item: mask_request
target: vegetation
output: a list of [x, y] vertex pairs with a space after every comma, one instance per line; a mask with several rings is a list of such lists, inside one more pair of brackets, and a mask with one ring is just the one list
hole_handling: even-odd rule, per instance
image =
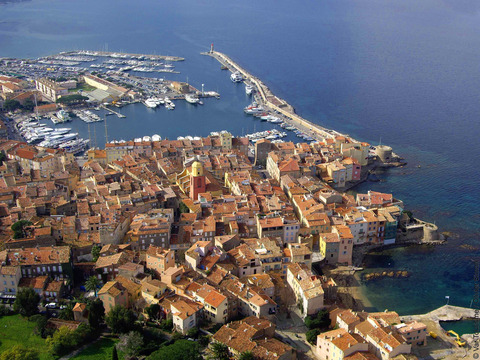
[[93, 245], [91, 252], [92, 257], [94, 262], [96, 262], [98, 259], [100, 255], [101, 247], [97, 245]]
[[88, 291], [94, 291], [95, 298], [97, 295], [98, 288], [100, 284], [100, 280], [95, 276], [90, 276], [85, 283], [85, 289]]
[[74, 104], [82, 103], [89, 99], [88, 98], [88, 97], [81, 95], [77, 94], [73, 94], [71, 95], [67, 95], [63, 96], [56, 100], [56, 103], [61, 104], [69, 105]]
[[107, 324], [114, 334], [120, 334], [126, 333], [135, 330], [136, 324], [135, 326], [136, 317], [135, 313], [131, 310], [119, 305], [117, 305], [111, 309], [105, 318]]
[[68, 303], [65, 308], [65, 309], [62, 310], [59, 315], [59, 318], [65, 320], [74, 320], [73, 305], [73, 303]]
[[[122, 357], [118, 351], [117, 353], [116, 344], [117, 340], [109, 337], [105, 337], [90, 345], [84, 349], [72, 358], [72, 360], [109, 360], [107, 359], [117, 360]], [[114, 359], [114, 353], [115, 352], [116, 356]]]
[[209, 359], [214, 360], [228, 360], [230, 359], [228, 347], [224, 344], [220, 343], [213, 343], [211, 346], [212, 357]]
[[0, 152], [0, 166], [4, 164], [3, 163], [6, 159], [6, 155], [2, 152]]
[[190, 211], [190, 210], [187, 205], [184, 204], [186, 203], [180, 202], [179, 209], [180, 213], [189, 213]]
[[127, 334], [121, 335], [119, 343], [117, 344], [117, 348], [123, 352], [126, 356], [131, 357], [139, 355], [140, 352], [144, 343], [143, 337], [140, 333], [135, 331], [132, 331]]
[[61, 356], [69, 353], [78, 347], [95, 339], [97, 335], [88, 325], [82, 324], [75, 330], [73, 330], [65, 326], [63, 326], [58, 330], [51, 336], [46, 339], [46, 343], [49, 351], [52, 355], [57, 356]]
[[160, 318], [160, 311], [161, 309], [159, 305], [157, 304], [153, 304], [145, 308], [145, 311], [148, 316], [148, 319], [153, 322], [158, 323], [158, 322]]
[[25, 228], [32, 225], [32, 222], [31, 222], [27, 220], [19, 220], [12, 225], [11, 228], [14, 232], [14, 239], [16, 239], [25, 238], [26, 236]]
[[4, 316], [11, 315], [12, 312], [9, 307], [8, 307], [4, 305], [0, 305], [0, 317]]
[[19, 101], [9, 99], [11, 100], [6, 100], [3, 104], [3, 106], [4, 110], [9, 111], [14, 111], [22, 108], [22, 106]]
[[112, 360], [118, 360], [118, 355], [116, 346], [113, 347], [112, 356]]
[[327, 311], [325, 310], [320, 310], [316, 315], [312, 316], [307, 316], [305, 319], [305, 324], [310, 330], [315, 329], [319, 329], [324, 330], [328, 329], [328, 328], [330, 324], [330, 319]]
[[49, 335], [51, 335], [50, 331], [46, 328], [47, 323], [48, 319], [45, 315], [38, 314], [30, 317], [29, 320], [30, 321], [35, 324], [34, 333], [42, 337], [42, 338], [46, 338]]
[[104, 320], [105, 316], [105, 310], [103, 304], [103, 302], [99, 299], [95, 299], [95, 300], [91, 302], [88, 306], [88, 320], [90, 327], [94, 329], [98, 329], [100, 327]]
[[186, 340], [179, 340], [171, 345], [166, 346], [161, 348], [150, 355], [147, 359], [150, 360], [201, 360], [202, 356], [200, 353], [200, 348], [197, 343]]
[[241, 353], [239, 357], [239, 360], [257, 360], [251, 351], [246, 351], [242, 353]]
[[29, 348], [35, 349], [38, 352], [40, 360], [52, 360], [51, 356], [48, 352], [45, 340], [35, 333], [35, 328], [36, 324], [17, 314], [17, 315], [4, 316], [0, 318], [0, 354], [18, 345], [23, 345]]
[[306, 334], [306, 338], [309, 343], [315, 346], [317, 341], [317, 336], [322, 332], [321, 330], [317, 328], [318, 329], [312, 329], [307, 331]]
[[38, 305], [40, 300], [40, 296], [31, 288], [22, 288], [17, 294], [16, 299], [13, 305], [14, 311], [24, 316], [29, 317], [38, 313]]
[[39, 359], [38, 352], [34, 349], [30, 347], [28, 347], [28, 348], [23, 345], [16, 345], [11, 348], [6, 350], [2, 353], [0, 355], [0, 360], [37, 360]]

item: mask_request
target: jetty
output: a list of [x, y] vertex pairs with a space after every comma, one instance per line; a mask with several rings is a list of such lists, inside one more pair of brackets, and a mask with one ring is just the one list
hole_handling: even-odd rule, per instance
[[315, 139], [320, 140], [324, 138], [334, 138], [337, 136], [347, 136], [336, 131], [325, 128], [317, 124], [315, 124], [296, 114], [294, 108], [284, 100], [274, 95], [270, 89], [258, 78], [251, 74], [228, 56], [220, 52], [213, 50], [206, 52], [202, 52], [201, 54], [213, 57], [232, 72], [239, 72], [245, 80], [256, 86], [258, 95], [257, 96], [258, 102], [262, 104], [263, 107], [282, 114], [287, 122], [306, 133]]
[[118, 118], [126, 118], [126, 116], [109, 108], [105, 107], [107, 106], [101, 105], [101, 108], [105, 109], [105, 110], [110, 112], [116, 115], [117, 115]]

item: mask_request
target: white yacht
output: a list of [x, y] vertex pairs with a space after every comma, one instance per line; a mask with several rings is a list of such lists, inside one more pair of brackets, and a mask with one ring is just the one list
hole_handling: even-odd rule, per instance
[[245, 86], [245, 90], [246, 94], [250, 96], [254, 91], [254, 87], [252, 85], [246, 84]]
[[243, 78], [239, 71], [232, 73], [230, 77], [232, 82], [238, 83], [239, 82], [243, 81]]
[[56, 114], [57, 118], [64, 122], [71, 120], [69, 115], [65, 110], [61, 109]]
[[156, 100], [152, 98], [148, 98], [150, 99], [146, 99], [144, 102], [145, 105], [150, 108], [156, 108], [158, 105]]
[[199, 103], [200, 100], [199, 99], [195, 94], [186, 94], [185, 96], [185, 100], [190, 103], [192, 104], [196, 104]]

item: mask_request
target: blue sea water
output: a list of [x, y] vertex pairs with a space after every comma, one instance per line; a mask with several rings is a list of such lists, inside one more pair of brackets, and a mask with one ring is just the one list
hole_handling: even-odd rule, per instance
[[[151, 112], [140, 104], [122, 109], [128, 118], [108, 117], [109, 138], [129, 138], [157, 133], [170, 139], [180, 135], [205, 135], [214, 130], [227, 129], [238, 135], [268, 126], [243, 115], [241, 110], [248, 102], [242, 87], [232, 84], [215, 60], [199, 55], [213, 42], [218, 50], [226, 53], [264, 81], [275, 93], [292, 104], [298, 113], [314, 122], [349, 134], [361, 140], [390, 145], [409, 162], [407, 167], [389, 170], [381, 175], [382, 183], [363, 183], [356, 191], [376, 190], [395, 193], [419, 217], [436, 223], [444, 230], [456, 234], [446, 245], [433, 248], [419, 247], [389, 250], [365, 258], [368, 266], [374, 270], [388, 268], [409, 270], [413, 275], [407, 279], [386, 279], [364, 284], [363, 291], [375, 307], [394, 309], [403, 314], [423, 312], [443, 304], [449, 295], [451, 304], [468, 306], [473, 296], [473, 268], [470, 259], [480, 251], [460, 246], [464, 243], [479, 247], [480, 213], [477, 203], [480, 198], [479, 154], [480, 82], [480, 2], [468, 0], [351, 0], [298, 2], [283, 0], [228, 2], [213, 0], [153, 1], [34, 0], [0, 6], [0, 56], [25, 57], [33, 58], [65, 50], [83, 49], [165, 54], [186, 57], [186, 62], [176, 64], [181, 74], [167, 77], [173, 80], [188, 80], [195, 86], [221, 92], [221, 100], [210, 100], [201, 108], [179, 103], [173, 113], [160, 109]], [[100, 122], [95, 128], [98, 142], [103, 138], [103, 126]], [[85, 135], [86, 124], [73, 122]]]

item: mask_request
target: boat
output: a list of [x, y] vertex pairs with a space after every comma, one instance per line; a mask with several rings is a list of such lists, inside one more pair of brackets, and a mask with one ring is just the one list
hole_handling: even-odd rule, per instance
[[246, 84], [245, 89], [245, 91], [247, 95], [251, 95], [254, 91], [254, 87], [252, 85]]
[[186, 94], [185, 96], [185, 100], [190, 103], [192, 104], [196, 104], [199, 103], [200, 100], [199, 99], [195, 94]]
[[228, 70], [228, 67], [224, 65], [221, 65], [220, 69], [221, 67], [221, 70]]
[[230, 77], [231, 81], [235, 83], [238, 83], [243, 81], [243, 78], [241, 74], [239, 74], [241, 73], [237, 71], [233, 73], [232, 73]]
[[56, 113], [56, 117], [62, 121], [62, 122], [66, 122], [71, 120], [70, 116], [69, 115], [65, 110], [61, 109]]
[[144, 103], [147, 107], [152, 108], [156, 108], [158, 105], [156, 101], [152, 98], [149, 98], [145, 100]]

